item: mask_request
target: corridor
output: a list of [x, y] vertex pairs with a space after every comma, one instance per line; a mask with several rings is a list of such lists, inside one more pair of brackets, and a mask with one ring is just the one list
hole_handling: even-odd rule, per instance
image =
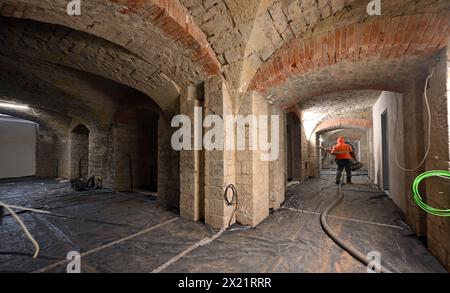
[[[73, 272], [365, 272], [367, 268], [382, 272], [450, 272], [450, 1], [443, 0], [0, 0], [0, 207], [0, 272], [67, 272], [68, 259], [73, 259]], [[319, 220], [337, 198], [342, 185], [344, 201]], [[340, 240], [330, 238], [324, 218]], [[350, 254], [345, 247], [339, 240], [356, 248]], [[345, 168], [347, 177], [336, 175]]]

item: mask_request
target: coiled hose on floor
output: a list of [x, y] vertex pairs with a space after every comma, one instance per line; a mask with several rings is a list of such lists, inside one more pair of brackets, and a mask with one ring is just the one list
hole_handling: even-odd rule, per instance
[[422, 181], [428, 178], [434, 177], [438, 177], [446, 179], [450, 179], [450, 172], [442, 170], [431, 170], [433, 171], [428, 171], [424, 173], [417, 177], [413, 183], [412, 192], [413, 190], [413, 196], [414, 200], [421, 209], [432, 215], [442, 217], [450, 217], [450, 209], [445, 209], [447, 210], [435, 208], [430, 206], [424, 202], [421, 195], [419, 191], [419, 187]]
[[[344, 197], [342, 189], [342, 181], [343, 175], [338, 186], [338, 195], [337, 199], [328, 206], [321, 215], [320, 218], [321, 225], [324, 231], [334, 242], [351, 255], [356, 259], [366, 266], [370, 266], [370, 262], [366, 256], [358, 250], [352, 246], [346, 243], [335, 234], [330, 227], [327, 221], [327, 217], [331, 211], [341, 203]], [[381, 273], [393, 273], [390, 270], [382, 266], [381, 265], [380, 270]]]
[[[236, 187], [232, 184], [229, 184], [226, 188], [224, 192], [224, 199], [227, 206], [234, 206], [234, 208], [229, 220], [228, 227], [232, 226], [231, 225], [231, 223], [236, 213], [238, 206], [238, 195]], [[231, 200], [229, 199], [228, 194], [229, 190], [233, 191], [232, 192], [232, 196]]]

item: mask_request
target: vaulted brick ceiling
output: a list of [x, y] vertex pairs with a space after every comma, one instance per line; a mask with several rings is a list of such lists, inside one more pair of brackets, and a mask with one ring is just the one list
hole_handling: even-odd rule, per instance
[[[38, 1], [30, 0], [15, 1], [1, 0], [0, 5], [0, 14], [9, 17], [30, 19], [40, 22], [3, 28], [4, 38], [14, 41], [24, 36], [28, 43], [19, 39], [21, 51], [13, 52], [32, 56], [43, 60], [100, 75], [132, 87], [143, 92], [155, 100], [164, 111], [170, 113], [177, 112], [178, 104], [179, 88], [205, 80], [209, 75], [218, 73], [220, 65], [201, 30], [187, 18], [187, 12], [183, 6], [165, 1], [84, 1], [82, 16], [73, 17], [66, 14], [67, 0]], [[59, 25], [50, 26], [45, 23]]]
[[326, 130], [335, 129], [341, 127], [370, 127], [371, 122], [372, 107], [377, 100], [381, 93], [380, 91], [366, 90], [354, 90], [350, 91], [343, 91], [330, 94], [316, 96], [307, 100], [302, 103], [302, 120], [308, 131], [308, 136], [314, 132], [318, 132]]
[[[429, 55], [448, 43], [450, 2], [442, 0], [417, 1], [413, 0], [383, 1], [382, 17], [371, 17], [366, 14], [367, 0], [236, 0], [132, 0], [84, 1], [82, 15], [72, 18], [65, 13], [67, 0], [0, 0], [0, 13], [5, 16], [30, 19], [44, 23], [57, 24], [60, 28], [43, 24], [20, 27], [30, 43], [18, 48], [18, 52], [51, 62], [96, 74], [132, 87], [154, 98], [165, 111], [177, 112], [177, 85], [183, 87], [200, 82], [222, 70], [234, 96], [244, 95], [247, 88], [259, 91], [278, 105], [286, 107], [303, 102], [312, 97], [345, 90], [368, 89], [401, 91], [405, 81], [426, 67]], [[14, 38], [15, 32], [6, 30], [6, 39]]]
[[365, 110], [372, 107], [380, 95], [381, 91], [365, 90], [357, 90], [355, 91], [345, 91], [329, 94], [317, 96], [303, 102], [302, 106], [302, 110], [307, 111], [315, 111], [316, 113], [326, 115], [330, 118], [343, 116], [348, 113], [356, 113], [365, 112]]
[[266, 96], [270, 96], [274, 103], [287, 107], [315, 96], [338, 91], [361, 89], [391, 90], [402, 91], [407, 80], [415, 77], [426, 68], [431, 61], [427, 58], [448, 44], [450, 33], [450, 1], [391, 1], [383, 2], [383, 16], [369, 17], [365, 11], [368, 1], [354, 1], [345, 6], [345, 9], [317, 22], [285, 43], [258, 70], [249, 87]]

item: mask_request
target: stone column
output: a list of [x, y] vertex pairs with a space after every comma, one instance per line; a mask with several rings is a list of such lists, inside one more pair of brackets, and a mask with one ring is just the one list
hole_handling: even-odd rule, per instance
[[[197, 221], [205, 218], [205, 213], [204, 208], [205, 202], [205, 195], [204, 150], [197, 150], [193, 147], [192, 150], [182, 150], [180, 154], [180, 212], [182, 217], [190, 220]], [[181, 96], [180, 105], [181, 114], [188, 116], [192, 124], [192, 131], [194, 126], [195, 116], [203, 116], [204, 84], [200, 84], [202, 85], [189, 87]], [[195, 132], [191, 131], [191, 144], [193, 145]], [[197, 106], [197, 112], [194, 111]]]
[[173, 149], [171, 143], [172, 134], [174, 133], [174, 129], [170, 127], [171, 117], [165, 114], [161, 114], [158, 123], [158, 181], [158, 205], [167, 208], [179, 208], [180, 204], [180, 153]]
[[[280, 123], [279, 128], [279, 157], [277, 160], [269, 162], [269, 184], [270, 192], [269, 197], [270, 199], [269, 204], [269, 208], [274, 209], [278, 209], [285, 200], [285, 192], [287, 179], [286, 164], [286, 158], [285, 149], [286, 139], [285, 132], [286, 128], [285, 115], [282, 110], [281, 110], [276, 107], [270, 106], [271, 115], [278, 115]], [[301, 173], [301, 161], [300, 159], [298, 168]], [[299, 154], [299, 160], [300, 158], [300, 145], [298, 150]], [[272, 134], [269, 138], [272, 139]], [[300, 123], [298, 127], [300, 130]]]
[[[439, 61], [434, 66], [434, 74], [429, 83], [428, 96], [430, 104], [432, 116], [432, 122], [431, 143], [430, 152], [427, 158], [425, 166], [426, 170], [450, 170], [450, 99], [449, 95], [450, 85], [450, 75], [449, 71], [450, 61], [450, 55], [448, 49], [443, 49], [437, 55]], [[450, 217], [439, 217], [429, 214], [427, 215], [428, 241], [429, 249], [440, 261], [447, 269], [450, 269]], [[427, 204], [434, 207], [442, 209], [450, 209], [450, 181], [439, 178], [427, 179], [426, 186], [426, 196]], [[423, 143], [427, 145], [428, 130], [426, 125], [423, 139]], [[428, 125], [426, 119], [424, 124]]]
[[291, 136], [286, 141], [291, 144], [290, 148], [286, 148], [291, 151], [290, 157], [292, 161], [287, 163], [291, 165], [292, 171], [292, 181], [302, 181], [302, 158], [301, 154], [302, 148], [301, 141], [302, 137], [301, 128], [301, 123], [298, 118], [294, 113], [289, 113], [285, 116], [287, 116], [287, 122], [285, 122], [289, 124], [290, 132], [286, 134]]
[[[239, 207], [237, 217], [237, 221], [245, 225], [256, 226], [269, 215], [269, 204], [270, 200], [269, 195], [270, 191], [269, 166], [269, 162], [261, 160], [262, 153], [257, 146], [257, 150], [249, 150], [249, 131], [246, 131], [247, 143], [247, 150], [237, 150], [236, 173], [236, 180], [239, 197]], [[269, 104], [260, 95], [253, 93], [249, 93], [240, 107], [240, 114], [244, 116], [254, 114], [257, 118], [261, 115], [269, 115]], [[258, 125], [258, 133], [260, 125]]]
[[[227, 227], [233, 212], [233, 206], [226, 206], [224, 198], [224, 193], [225, 189], [228, 184], [235, 184], [235, 152], [230, 150], [205, 150], [205, 185], [205, 222], [217, 228]], [[210, 115], [217, 115], [223, 118], [225, 115], [233, 115], [231, 99], [224, 81], [221, 76], [216, 76], [205, 82], [205, 93], [204, 112], [205, 116]], [[224, 126], [224, 134], [226, 137], [226, 130]], [[234, 219], [230, 222], [234, 224]]]
[[[415, 80], [411, 82], [408, 90], [403, 95], [403, 101], [402, 105], [403, 111], [403, 124], [399, 131], [403, 130], [404, 142], [404, 150], [403, 154], [404, 160], [399, 162], [403, 167], [410, 168], [415, 168], [424, 155], [425, 147], [423, 143], [424, 131], [424, 123], [423, 108], [424, 110], [423, 96], [424, 80]], [[405, 172], [405, 187], [404, 187], [406, 199], [406, 222], [413, 228], [417, 235], [422, 236], [427, 236], [426, 214], [413, 202], [411, 189], [412, 183], [417, 176], [426, 170], [422, 165], [417, 171], [409, 172]]]
[[100, 176], [102, 179], [103, 187], [106, 188], [115, 189], [114, 181], [115, 171], [115, 167], [113, 155], [114, 151], [113, 144], [113, 137], [112, 133], [106, 125], [100, 129], [91, 131], [89, 135], [89, 175]]

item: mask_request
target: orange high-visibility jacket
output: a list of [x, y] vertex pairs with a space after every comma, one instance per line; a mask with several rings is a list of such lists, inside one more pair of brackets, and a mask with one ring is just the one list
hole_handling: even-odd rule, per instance
[[345, 159], [352, 159], [351, 152], [352, 154], [353, 150], [351, 146], [345, 143], [345, 139], [343, 137], [339, 137], [337, 141], [337, 145], [333, 146], [331, 153], [336, 155], [336, 159], [338, 160]]

